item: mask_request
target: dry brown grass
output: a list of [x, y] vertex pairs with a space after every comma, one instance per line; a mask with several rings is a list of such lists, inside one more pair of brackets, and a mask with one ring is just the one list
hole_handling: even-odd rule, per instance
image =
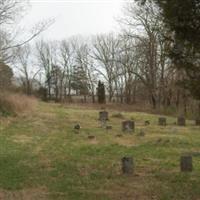
[[33, 111], [36, 106], [37, 102], [37, 100], [33, 97], [29, 97], [25, 95], [20, 94], [2, 93], [4, 94], [0, 94], [0, 113], [4, 115], [14, 114], [17, 115], [21, 113], [32, 111]]

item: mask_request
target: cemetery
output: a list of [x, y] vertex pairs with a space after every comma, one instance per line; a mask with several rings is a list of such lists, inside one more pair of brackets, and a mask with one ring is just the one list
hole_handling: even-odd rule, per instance
[[[138, 112], [122, 112], [123, 118], [118, 118], [114, 116], [120, 111], [110, 109], [92, 108], [62, 105], [51, 103], [44, 103], [40, 102], [35, 111], [31, 113], [27, 113], [12, 120], [7, 124], [1, 123], [0, 128], [1, 132], [0, 137], [0, 147], [2, 155], [0, 163], [0, 188], [0, 199], [8, 198], [9, 193], [5, 191], [16, 191], [11, 193], [18, 199], [30, 190], [37, 190], [34, 197], [34, 192], [30, 194], [30, 199], [92, 199], [109, 199], [150, 199], [189, 199], [200, 194], [196, 186], [200, 184], [200, 137], [200, 126], [196, 125], [196, 120], [185, 120], [184, 126], [182, 125], [184, 120], [181, 120], [181, 125], [177, 122], [178, 118]], [[15, 199], [12, 195], [10, 199]], [[144, 122], [148, 121], [148, 125]]]

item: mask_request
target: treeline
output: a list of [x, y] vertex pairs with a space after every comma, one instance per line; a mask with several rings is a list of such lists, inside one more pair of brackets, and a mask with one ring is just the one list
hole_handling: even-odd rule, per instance
[[90, 95], [92, 102], [97, 102], [97, 88], [99, 80], [104, 83], [107, 102], [112, 102], [128, 104], [142, 104], [147, 103], [151, 105], [154, 109], [164, 107], [175, 107], [185, 112], [190, 104], [194, 102], [189, 91], [181, 85], [181, 81], [185, 79], [187, 75], [184, 69], [175, 67], [173, 62], [169, 54], [174, 42], [172, 39], [173, 33], [166, 26], [158, 6], [151, 1], [147, 2], [142, 6], [133, 2], [125, 4], [123, 17], [119, 21], [122, 28], [120, 33], [116, 34], [99, 35], [88, 38], [74, 37], [60, 41], [46, 41], [45, 39], [38, 41], [33, 45], [26, 45], [15, 48], [13, 65], [16, 70], [24, 91], [29, 95], [34, 93], [36, 89], [38, 93], [45, 100], [65, 101], [72, 102], [74, 95], [83, 96], [83, 101], [87, 103], [87, 99]]

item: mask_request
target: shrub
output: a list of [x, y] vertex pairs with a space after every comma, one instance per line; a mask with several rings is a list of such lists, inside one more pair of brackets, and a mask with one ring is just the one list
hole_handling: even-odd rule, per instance
[[12, 116], [28, 111], [32, 111], [34, 108], [37, 102], [35, 98], [26, 96], [27, 95], [12, 94], [6, 93], [2, 93], [4, 94], [0, 94], [0, 116], [5, 116], [14, 115]]

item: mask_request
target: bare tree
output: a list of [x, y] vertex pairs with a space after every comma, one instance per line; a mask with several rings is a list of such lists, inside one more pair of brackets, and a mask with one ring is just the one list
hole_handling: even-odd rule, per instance
[[39, 68], [38, 70], [36, 66], [34, 66], [33, 57], [31, 50], [31, 48], [29, 44], [24, 45], [26, 46], [18, 47], [16, 50], [15, 55], [15, 59], [13, 64], [20, 74], [20, 76], [22, 83], [25, 88], [25, 91], [27, 95], [31, 95], [32, 94], [33, 84], [36, 80], [36, 76], [37, 76], [41, 69]]
[[93, 43], [93, 49], [94, 47], [93, 54], [93, 58], [97, 61], [96, 70], [105, 80], [107, 84], [109, 97], [109, 102], [111, 102], [114, 95], [114, 81], [116, 70], [115, 60], [117, 46], [119, 42], [114, 36], [113, 34], [108, 34], [110, 35], [103, 35], [97, 36]]

